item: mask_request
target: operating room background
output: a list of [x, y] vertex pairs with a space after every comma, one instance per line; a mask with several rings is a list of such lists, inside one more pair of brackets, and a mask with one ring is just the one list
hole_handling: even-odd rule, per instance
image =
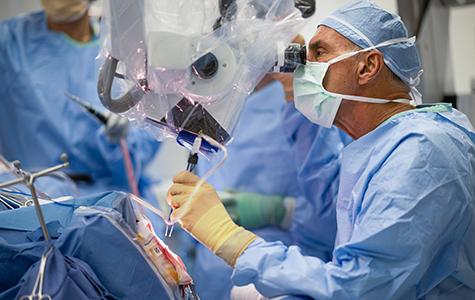
[[[422, 89], [424, 95], [424, 99], [433, 102], [441, 102], [442, 96], [451, 95], [457, 96], [458, 108], [468, 115], [475, 124], [475, 4], [462, 6], [446, 8], [439, 5], [434, 8], [424, 22], [425, 31], [424, 36], [418, 41], [426, 73], [423, 78], [424, 85]], [[187, 152], [173, 141], [166, 141], [162, 147], [158, 155], [150, 166], [148, 171], [161, 178], [170, 178], [179, 171], [183, 170], [186, 165]], [[17, 15], [41, 9], [40, 0], [0, 0], [0, 21]], [[307, 41], [311, 38], [316, 28], [318, 21], [343, 4], [348, 0], [317, 0], [317, 11], [308, 25], [303, 29], [302, 33]], [[389, 11], [398, 12], [398, 0], [376, 0], [375, 2]], [[97, 1], [94, 5], [93, 14], [99, 14], [101, 2]], [[444, 16], [444, 11], [447, 18], [448, 27], [440, 22], [440, 16]], [[434, 48], [443, 50], [444, 55], [434, 54]]]

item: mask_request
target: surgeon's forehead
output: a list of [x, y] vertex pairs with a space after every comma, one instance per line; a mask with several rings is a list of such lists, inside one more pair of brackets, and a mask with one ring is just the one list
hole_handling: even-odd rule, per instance
[[333, 29], [322, 25], [317, 28], [317, 30], [315, 34], [312, 38], [309, 43], [309, 49], [314, 51], [319, 48], [322, 48], [328, 51], [333, 52], [331, 51], [337, 52], [351, 50], [358, 47], [349, 40], [339, 33]]

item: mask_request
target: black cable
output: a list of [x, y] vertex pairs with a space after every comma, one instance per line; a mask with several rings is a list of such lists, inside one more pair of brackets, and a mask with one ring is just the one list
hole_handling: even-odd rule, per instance
[[198, 162], [198, 155], [197, 153], [193, 154], [191, 152], [188, 158], [187, 166], [186, 170], [190, 172], [193, 172]]

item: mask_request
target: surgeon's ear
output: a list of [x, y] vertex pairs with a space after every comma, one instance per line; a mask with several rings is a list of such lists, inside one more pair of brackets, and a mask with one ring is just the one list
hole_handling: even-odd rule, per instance
[[358, 65], [358, 83], [361, 85], [365, 85], [369, 83], [375, 79], [380, 73], [383, 68], [384, 64], [384, 58], [382, 53], [376, 50], [374, 50], [366, 53], [362, 53], [360, 61]]

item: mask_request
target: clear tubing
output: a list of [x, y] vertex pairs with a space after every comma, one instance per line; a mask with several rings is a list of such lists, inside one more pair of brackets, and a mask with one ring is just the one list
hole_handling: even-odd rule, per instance
[[158, 209], [149, 203], [133, 194], [130, 194], [130, 199], [142, 207], [143, 207], [149, 210], [153, 213], [162, 218], [166, 225], [171, 225], [174, 223], [170, 221], [169, 221], [167, 216], [162, 212]]

